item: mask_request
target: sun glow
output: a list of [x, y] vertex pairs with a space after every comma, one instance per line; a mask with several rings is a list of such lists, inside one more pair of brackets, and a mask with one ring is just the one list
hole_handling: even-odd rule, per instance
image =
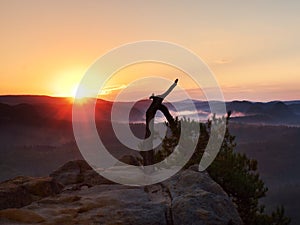
[[81, 87], [80, 91], [79, 89], [78, 91], [78, 84], [73, 88], [72, 93], [72, 100], [74, 104], [76, 104], [83, 105], [88, 103], [89, 99], [93, 98], [94, 97], [90, 95], [88, 91], [88, 90], [85, 89]]
[[94, 90], [94, 86], [93, 88], [92, 85], [85, 86], [81, 85], [79, 90], [79, 84], [76, 84], [72, 90], [72, 98], [74, 103], [79, 104], [85, 104], [89, 102], [89, 100], [91, 100], [97, 98], [102, 98], [106, 96], [106, 97], [112, 94], [113, 91], [119, 90], [126, 86], [118, 87], [105, 87], [99, 90], [99, 92], [92, 91]]
[[53, 87], [52, 87], [55, 96], [65, 97], [69, 97], [74, 98], [76, 94], [78, 85], [80, 82], [85, 72], [86, 67], [80, 66], [79, 66], [72, 68], [63, 70], [56, 73], [59, 75], [53, 82]]

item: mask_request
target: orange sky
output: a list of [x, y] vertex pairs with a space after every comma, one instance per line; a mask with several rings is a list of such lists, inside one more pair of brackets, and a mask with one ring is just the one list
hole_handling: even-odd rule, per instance
[[[272, 0], [243, 2], [239, 1], [163, 1], [101, 1], [97, 0], [85, 1], [76, 0], [48, 1], [29, 0], [25, 1], [9, 0], [1, 0], [0, 5], [0, 24], [1, 28], [0, 51], [0, 95], [11, 94], [38, 94], [60, 96], [69, 96], [73, 94], [76, 87], [88, 66], [100, 56], [115, 47], [130, 42], [153, 39], [174, 42], [186, 47], [194, 52], [206, 62], [214, 73], [224, 93], [226, 100], [243, 99], [259, 101], [300, 99], [300, 28], [300, 2], [295, 0], [286, 1]], [[186, 89], [191, 89], [192, 94], [195, 87], [185, 75], [168, 68], [158, 68], [145, 65], [144, 72], [150, 75], [161, 75], [173, 80], [175, 75], [181, 77], [180, 84]], [[128, 86], [130, 79], [119, 80], [114, 78], [102, 92], [104, 98], [113, 98], [115, 92]], [[125, 71], [131, 79], [138, 77], [141, 65], [137, 65], [136, 69], [130, 68]], [[142, 93], [133, 88], [140, 96], [145, 96], [152, 91], [143, 89]], [[198, 93], [191, 97], [198, 98]]]

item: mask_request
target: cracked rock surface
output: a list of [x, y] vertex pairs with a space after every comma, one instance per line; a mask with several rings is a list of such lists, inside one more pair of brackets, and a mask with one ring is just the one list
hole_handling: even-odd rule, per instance
[[[71, 161], [51, 174], [51, 178], [30, 178], [30, 182], [35, 184], [31, 186], [31, 194], [39, 193], [39, 197], [31, 201], [19, 201], [19, 204], [13, 208], [7, 208], [12, 205], [4, 201], [1, 201], [2, 207], [0, 211], [0, 224], [41, 224], [45, 225], [56, 224], [72, 225], [79, 224], [87, 225], [92, 224], [119, 225], [169, 225], [219, 225], [234, 224], [238, 225], [242, 223], [237, 211], [229, 198], [219, 185], [212, 180], [206, 172], [197, 172], [191, 168], [180, 172], [171, 178], [161, 183], [144, 187], [132, 187], [112, 183], [103, 178], [95, 172], [83, 161]], [[10, 180], [0, 184], [0, 191], [8, 195], [7, 201], [14, 199], [13, 195], [19, 194], [15, 190], [22, 190], [22, 186], [26, 185], [21, 182], [11, 184], [14, 188], [14, 192], [10, 193], [4, 187], [10, 187], [9, 182], [14, 182]], [[36, 187], [40, 188], [38, 193], [33, 190]], [[47, 191], [43, 192], [44, 184]], [[28, 179], [24, 179], [28, 184]]]

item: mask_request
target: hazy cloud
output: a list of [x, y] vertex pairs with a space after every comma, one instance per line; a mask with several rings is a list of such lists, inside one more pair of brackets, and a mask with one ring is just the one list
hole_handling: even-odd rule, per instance
[[217, 59], [212, 62], [215, 64], [228, 64], [232, 62], [232, 59], [226, 58], [220, 58], [222, 59]]
[[111, 94], [115, 91], [117, 91], [123, 89], [127, 87], [126, 85], [122, 84], [123, 85], [118, 85], [110, 86], [103, 88], [100, 92], [99, 96], [107, 95]]

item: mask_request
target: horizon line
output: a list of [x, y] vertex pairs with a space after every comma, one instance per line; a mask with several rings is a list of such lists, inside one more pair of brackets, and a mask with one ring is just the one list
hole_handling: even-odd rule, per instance
[[[57, 98], [70, 99], [74, 99], [74, 97], [70, 96], [58, 96], [42, 94], [2, 94], [0, 97], [42, 97]], [[261, 103], [277, 102], [275, 101], [282, 102], [287, 102], [300, 101], [300, 99], [277, 99], [261, 101], [259, 100], [240, 99], [236, 99], [226, 100], [225, 98], [225, 102], [244, 101]], [[204, 102], [208, 102], [207, 100], [191, 98], [192, 99], [186, 99], [174, 101], [170, 101], [173, 102], [178, 102], [188, 100], [199, 101]], [[110, 102], [114, 102], [113, 100], [109, 100], [104, 98], [98, 97], [97, 98], [98, 100], [102, 100]], [[127, 101], [117, 101], [120, 102], [133, 102], [129, 100]], [[85, 97], [86, 99], [88, 98], [92, 99], [95, 97]], [[211, 100], [210, 102], [216, 101], [220, 101], [218, 100]], [[146, 97], [145, 99], [141, 99], [144, 100], [148, 100]]]

